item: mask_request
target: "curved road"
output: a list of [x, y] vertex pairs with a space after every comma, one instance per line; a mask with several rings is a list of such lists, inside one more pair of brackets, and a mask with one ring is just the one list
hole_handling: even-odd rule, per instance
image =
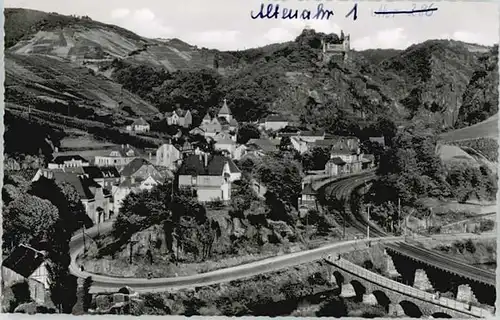
[[[151, 279], [139, 278], [124, 278], [93, 274], [81, 270], [76, 262], [77, 256], [83, 252], [83, 233], [76, 234], [72, 239], [70, 246], [71, 261], [70, 268], [71, 273], [81, 278], [91, 276], [93, 280], [92, 292], [99, 292], [114, 291], [126, 285], [140, 292], [165, 291], [171, 289], [189, 288], [225, 282], [248, 277], [322, 259], [326, 255], [333, 253], [339, 253], [364, 248], [367, 241], [386, 243], [401, 242], [405, 237], [389, 237], [376, 226], [370, 223], [371, 228], [370, 233], [380, 238], [374, 238], [351, 241], [341, 241], [318, 248], [274, 257], [246, 264], [196, 275], [170, 278], [155, 278]], [[336, 183], [331, 191], [340, 199], [348, 199], [353, 189], [375, 178], [375, 173], [368, 172], [349, 179], [345, 179]], [[362, 232], [366, 231], [367, 220], [357, 215], [353, 215], [348, 208], [346, 215], [355, 228]], [[112, 227], [112, 222], [106, 222], [101, 224], [99, 228], [101, 233], [108, 233]], [[97, 227], [86, 230], [87, 242], [98, 233]], [[442, 236], [449, 238], [450, 234]]]
[[[124, 286], [129, 286], [133, 289], [139, 292], [147, 292], [164, 291], [171, 289], [191, 288], [201, 286], [225, 282], [257, 275], [309, 262], [320, 260], [330, 254], [346, 252], [357, 249], [365, 248], [367, 240], [358, 240], [338, 242], [315, 249], [293, 253], [270, 258], [246, 264], [196, 275], [170, 278], [155, 278], [151, 279], [139, 278], [125, 278], [115, 277], [93, 274], [80, 270], [76, 262], [76, 258], [83, 250], [83, 237], [81, 233], [73, 237], [71, 243], [71, 257], [70, 272], [75, 275], [81, 278], [85, 278], [91, 276], [93, 280], [92, 292], [115, 292], [120, 288]], [[388, 242], [401, 241], [403, 237], [388, 237], [383, 239], [371, 240], [371, 242]], [[111, 228], [111, 222], [100, 225], [100, 232], [108, 232]], [[91, 237], [97, 235], [97, 230], [95, 227], [85, 232]]]

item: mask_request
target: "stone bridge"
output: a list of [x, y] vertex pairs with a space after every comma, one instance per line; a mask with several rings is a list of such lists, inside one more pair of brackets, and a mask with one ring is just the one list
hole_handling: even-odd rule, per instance
[[[441, 318], [466, 318], [475, 317], [479, 318], [490, 317], [494, 314], [491, 309], [486, 309], [471, 305], [470, 303], [458, 301], [444, 297], [440, 297], [435, 294], [405, 285], [365, 269], [357, 265], [339, 257], [329, 257], [325, 259], [329, 266], [329, 273], [331, 281], [337, 284], [341, 290], [341, 297], [356, 297], [358, 300], [368, 304], [383, 306], [389, 314], [389, 316], [405, 316], [416, 317], [429, 316]], [[462, 290], [466, 292], [465, 286]], [[470, 287], [468, 291], [470, 294]]]
[[490, 305], [494, 305], [496, 298], [496, 276], [494, 272], [482, 269], [476, 267], [454, 259], [451, 259], [434, 251], [420, 247], [408, 246], [404, 243], [386, 244], [385, 256], [387, 268], [392, 274], [400, 276], [401, 282], [420, 289], [429, 291], [450, 292], [456, 297], [469, 303], [481, 303]]

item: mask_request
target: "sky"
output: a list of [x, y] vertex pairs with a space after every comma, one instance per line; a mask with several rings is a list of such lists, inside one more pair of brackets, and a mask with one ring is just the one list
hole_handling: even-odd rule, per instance
[[[499, 32], [499, 5], [493, 1], [486, 2], [446, 2], [438, 1], [434, 3], [419, 1], [412, 2], [402, 1], [381, 2], [373, 1], [358, 1], [358, 16], [356, 21], [344, 16], [353, 8], [354, 1], [313, 0], [140, 0], [5, 0], [5, 7], [16, 8], [27, 8], [63, 14], [87, 15], [95, 20], [120, 26], [147, 38], [177, 38], [193, 45], [224, 50], [239, 50], [262, 46], [273, 43], [293, 40], [306, 26], [324, 33], [339, 33], [341, 29], [346, 34], [350, 34], [351, 47], [357, 50], [373, 48], [387, 48], [404, 49], [412, 44], [431, 39], [451, 39], [486, 45], [498, 44]], [[289, 9], [310, 10], [315, 14], [319, 3], [326, 9], [333, 10], [334, 14], [329, 20], [309, 20], [251, 19], [251, 13], [259, 13], [261, 3], [277, 5]], [[382, 10], [402, 10], [422, 9], [431, 5], [439, 10], [424, 14], [387, 16], [374, 15], [373, 11]]]

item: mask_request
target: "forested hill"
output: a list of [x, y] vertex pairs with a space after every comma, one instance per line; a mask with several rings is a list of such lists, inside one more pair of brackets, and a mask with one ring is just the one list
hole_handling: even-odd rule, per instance
[[84, 109], [76, 116], [93, 118], [107, 116], [112, 122], [139, 116], [152, 117], [160, 112], [171, 111], [178, 105], [193, 110], [198, 121], [207, 110], [216, 109], [226, 97], [237, 120], [256, 120], [274, 112], [292, 116], [305, 125], [338, 133], [356, 133], [360, 127], [381, 116], [386, 116], [402, 124], [419, 120], [425, 121], [438, 128], [469, 125], [483, 120], [498, 111], [498, 83], [497, 48], [487, 48], [455, 41], [432, 40], [412, 46], [404, 50], [370, 50], [352, 53], [347, 63], [333, 62], [327, 65], [321, 64], [321, 39], [339, 43], [338, 35], [328, 35], [305, 29], [294, 41], [243, 51], [225, 52], [193, 46], [178, 39], [162, 40], [144, 38], [122, 28], [94, 21], [87, 17], [66, 16], [25, 9], [5, 9], [6, 55], [6, 101], [22, 105], [43, 106], [43, 109], [63, 113], [68, 102]]

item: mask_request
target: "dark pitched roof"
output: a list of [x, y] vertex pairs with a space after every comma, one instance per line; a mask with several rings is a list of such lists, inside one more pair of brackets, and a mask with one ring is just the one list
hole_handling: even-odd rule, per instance
[[90, 188], [92, 187], [97, 188], [103, 188], [91, 178], [87, 178], [81, 175], [74, 173], [70, 173], [59, 171], [54, 171], [53, 176], [56, 181], [66, 182], [72, 185], [76, 190], [82, 199], [93, 199], [95, 195], [93, 193]]
[[179, 174], [184, 175], [193, 175], [191, 174], [201, 175], [218, 176], [222, 175], [224, 164], [227, 162], [229, 166], [231, 173], [236, 173], [240, 172], [239, 168], [237, 167], [231, 159], [220, 155], [207, 155], [208, 159], [207, 160], [208, 165], [205, 168], [204, 163], [204, 155], [191, 155], [186, 158], [183, 162], [182, 166], [179, 170]]
[[133, 160], [125, 166], [124, 167], [121, 172], [121, 176], [130, 176], [134, 174], [136, 172], [144, 165], [152, 165], [150, 162], [145, 159], [141, 158], [136, 158]]
[[12, 270], [26, 278], [27, 278], [44, 262], [46, 258], [42, 252], [34, 249], [28, 246], [22, 244], [15, 248], [13, 252], [3, 261], [2, 266]]
[[63, 155], [55, 157], [52, 163], [60, 164], [64, 164], [65, 161], [77, 160], [81, 160], [82, 162], [86, 162], [88, 163], [89, 161], [79, 155]]
[[120, 173], [118, 171], [115, 167], [103, 167], [90, 166], [86, 167], [83, 167], [84, 173], [88, 175], [90, 179], [91, 178], [93, 179], [104, 178], [118, 178], [120, 177]]
[[329, 160], [330, 161], [337, 165], [344, 165], [347, 163], [344, 161], [339, 157], [335, 157]]

